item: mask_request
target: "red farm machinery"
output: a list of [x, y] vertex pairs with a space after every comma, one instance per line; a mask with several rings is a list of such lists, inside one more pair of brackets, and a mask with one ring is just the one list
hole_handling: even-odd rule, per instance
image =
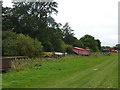
[[73, 50], [73, 52], [79, 55], [88, 56], [90, 55], [90, 50], [89, 49], [85, 49], [77, 47], [74, 47]]

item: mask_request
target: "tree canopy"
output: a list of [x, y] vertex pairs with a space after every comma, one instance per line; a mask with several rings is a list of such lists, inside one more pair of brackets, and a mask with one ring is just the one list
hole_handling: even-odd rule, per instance
[[[71, 53], [73, 47], [88, 48], [92, 50], [93, 51], [97, 51], [101, 50], [101, 43], [99, 39], [95, 39], [94, 37], [90, 35], [86, 35], [78, 39], [75, 36], [73, 28], [72, 30], [69, 23], [68, 22], [63, 25], [60, 23], [56, 22], [54, 18], [53, 19], [52, 14], [57, 14], [58, 12], [57, 7], [58, 9], [58, 3], [53, 1], [51, 2], [21, 2], [13, 3], [13, 7], [12, 8], [6, 7], [2, 7], [2, 20], [3, 40], [3, 55], [14, 55], [15, 53], [18, 55], [28, 55], [28, 53], [28, 52], [32, 52], [29, 55], [30, 56], [38, 55], [42, 50], [45, 51], [54, 51], [67, 52]], [[16, 47], [19, 47], [19, 52], [16, 51]], [[26, 46], [30, 45], [29, 46], [29, 47]], [[10, 51], [13, 50], [13, 52]], [[29, 50], [31, 49], [32, 51]]]
[[120, 50], [120, 44], [116, 44], [113, 48], [113, 49], [118, 50]]
[[100, 47], [101, 47], [100, 42], [100, 40], [94, 40], [96, 39], [92, 36], [90, 35], [86, 35], [81, 38], [80, 39], [81, 43], [82, 42], [84, 46], [84, 48], [88, 48], [92, 50], [93, 51], [99, 51]]

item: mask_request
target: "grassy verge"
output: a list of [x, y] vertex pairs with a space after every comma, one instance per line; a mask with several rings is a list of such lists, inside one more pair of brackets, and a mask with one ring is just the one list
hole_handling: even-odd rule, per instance
[[23, 71], [17, 72], [13, 72], [11, 71], [3, 75], [3, 87], [6, 88], [113, 88], [118, 87], [118, 58], [117, 54], [113, 54], [110, 56], [106, 56], [88, 57], [84, 57], [74, 56], [66, 57], [59, 59], [53, 59], [55, 60], [49, 59], [46, 62], [46, 60], [41, 63], [42, 62], [38, 62], [36, 66], [32, 64], [33, 60], [30, 64], [35, 67], [33, 67], [28, 69], [24, 69]]

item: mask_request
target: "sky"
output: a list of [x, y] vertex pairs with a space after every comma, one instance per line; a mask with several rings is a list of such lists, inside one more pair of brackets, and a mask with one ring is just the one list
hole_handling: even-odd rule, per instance
[[[68, 22], [72, 30], [73, 28], [75, 36], [76, 37], [79, 39], [85, 35], [87, 34], [91, 35], [96, 38], [94, 39], [99, 39], [101, 41], [101, 45], [104, 46], [115, 46], [118, 42], [118, 3], [120, 0], [53, 0], [56, 1], [58, 4], [58, 14], [52, 16], [55, 18], [56, 22], [61, 23], [62, 23], [63, 26], [66, 22]], [[11, 1], [13, 0], [3, 0], [3, 6], [7, 6], [10, 7], [12, 6]]]

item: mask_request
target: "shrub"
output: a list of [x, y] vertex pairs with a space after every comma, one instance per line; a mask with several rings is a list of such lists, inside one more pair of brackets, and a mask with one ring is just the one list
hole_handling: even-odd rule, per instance
[[35, 40], [28, 36], [26, 36], [22, 34], [18, 34], [17, 37], [16, 41], [17, 39], [17, 49], [18, 53], [17, 51], [18, 55], [32, 56], [36, 56], [40, 55], [40, 53], [42, 50], [43, 46], [41, 45], [41, 41], [40, 43], [36, 38]]
[[37, 39], [32, 39], [31, 37], [27, 36], [26, 36], [23, 34], [17, 34], [11, 31], [3, 31], [3, 33], [2, 38], [3, 36], [2, 41], [2, 52], [4, 56], [11, 56], [18, 55], [29, 56], [33, 57], [34, 56], [39, 56], [42, 50], [43, 46], [41, 45], [41, 41], [40, 43]]
[[16, 44], [16, 40], [8, 38], [9, 39], [4, 39], [2, 42], [2, 54], [5, 56], [10, 56], [17, 55], [16, 47], [17, 49]]
[[16, 37], [17, 37], [16, 33], [15, 33], [11, 31], [3, 31], [2, 34], [2, 55], [6, 56], [5, 55], [7, 56], [16, 55], [17, 51], [16, 53]]

